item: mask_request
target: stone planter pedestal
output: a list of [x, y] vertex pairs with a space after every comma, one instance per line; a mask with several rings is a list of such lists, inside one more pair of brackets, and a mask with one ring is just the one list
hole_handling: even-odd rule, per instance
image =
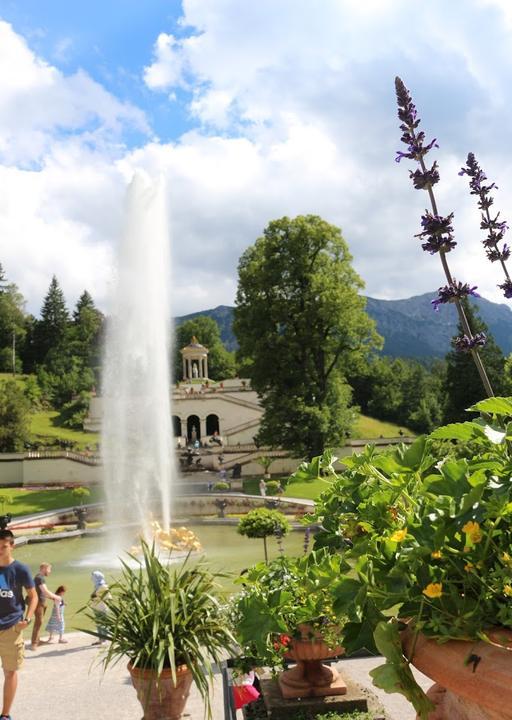
[[339, 646], [330, 649], [318, 632], [312, 638], [308, 637], [313, 633], [308, 626], [301, 626], [302, 639], [293, 639], [286, 654], [286, 659], [293, 660], [298, 664], [294, 667], [281, 673], [278, 680], [283, 698], [300, 698], [329, 696], [346, 694], [347, 687], [336, 668], [323, 664], [323, 660], [343, 654], [343, 648]]
[[[427, 694], [437, 707], [430, 713], [429, 720], [512, 720], [512, 631], [498, 628], [488, 633], [494, 644], [481, 641], [472, 642], [452, 640], [441, 644], [422, 635], [418, 636], [411, 661], [416, 668], [436, 682]], [[414, 635], [409, 629], [402, 634], [402, 642], [405, 655], [409, 658], [412, 651]]]

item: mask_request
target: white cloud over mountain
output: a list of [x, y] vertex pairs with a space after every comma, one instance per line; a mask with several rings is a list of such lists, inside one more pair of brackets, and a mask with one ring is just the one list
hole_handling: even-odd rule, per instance
[[[272, 218], [314, 212], [341, 226], [371, 296], [403, 297], [444, 285], [439, 262], [422, 252], [419, 241], [413, 239], [426, 198], [411, 187], [405, 162], [397, 166], [392, 159], [400, 144], [393, 85], [394, 74], [401, 74], [413, 93], [428, 136], [437, 136], [442, 147], [435, 153], [442, 169], [438, 195], [441, 213], [454, 211], [458, 246], [451, 262], [456, 277], [478, 285], [485, 296], [499, 301], [500, 271], [484, 259], [475, 203], [457, 172], [469, 149], [475, 152], [491, 177], [499, 182], [495, 205], [506, 212], [512, 198], [512, 169], [507, 114], [512, 92], [508, 79], [512, 53], [505, 4], [497, 0], [464, 0], [406, 3], [401, 0], [322, 0], [266, 0], [245, 4], [242, 13], [239, 0], [184, 0], [180, 34], [172, 35], [164, 25], [139, 74], [159, 102], [185, 103], [191, 119], [189, 131], [161, 144], [152, 139], [149, 120], [135, 105], [119, 100], [82, 70], [68, 75], [36, 55], [14, 28], [0, 21], [0, 261], [36, 311], [55, 271], [71, 303], [85, 287], [104, 305], [112, 270], [112, 248], [119, 234], [124, 187], [136, 166], [167, 176], [172, 220], [175, 313], [180, 314], [234, 301], [237, 258]], [[131, 129], [146, 132], [147, 142], [133, 146], [129, 139]]]

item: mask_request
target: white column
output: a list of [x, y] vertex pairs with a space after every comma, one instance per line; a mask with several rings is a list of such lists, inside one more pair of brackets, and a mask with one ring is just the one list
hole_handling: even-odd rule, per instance
[[204, 441], [206, 437], [206, 419], [207, 418], [204, 417], [200, 418], [200, 426], [201, 442], [205, 442]]
[[206, 356], [204, 360], [205, 364], [205, 378], [208, 378], [208, 360]]
[[183, 379], [186, 379], [186, 361], [184, 357], [183, 358], [183, 363], [182, 361], [183, 367]]

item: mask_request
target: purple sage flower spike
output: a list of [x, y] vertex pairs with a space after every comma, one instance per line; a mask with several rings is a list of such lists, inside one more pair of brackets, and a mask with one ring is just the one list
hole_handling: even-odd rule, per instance
[[454, 303], [458, 299], [470, 296], [477, 297], [481, 296], [476, 292], [477, 286], [472, 287], [467, 283], [457, 282], [453, 277], [453, 285], [446, 286], [438, 288], [438, 297], [431, 302], [435, 311], [438, 311], [441, 304], [450, 303]]
[[480, 228], [486, 232], [486, 238], [482, 241], [485, 248], [487, 257], [492, 262], [500, 262], [506, 278], [504, 283], [498, 286], [503, 292], [504, 296], [508, 299], [512, 298], [512, 281], [505, 262], [510, 258], [510, 248], [505, 244], [500, 248], [498, 244], [503, 241], [504, 235], [509, 228], [507, 222], [499, 218], [499, 212], [492, 218], [490, 210], [495, 201], [490, 193], [494, 189], [498, 189], [495, 183], [485, 184], [487, 177], [479, 165], [473, 153], [467, 155], [466, 167], [461, 168], [459, 175], [468, 175], [469, 179], [470, 194], [478, 196], [478, 207], [481, 212], [481, 219]]
[[[418, 129], [421, 122], [409, 91], [401, 79], [396, 76], [395, 86], [402, 142], [408, 147], [406, 151], [398, 151], [395, 159], [398, 163], [404, 158], [418, 162], [419, 169], [410, 172], [410, 177], [416, 189], [427, 191], [432, 209], [426, 210], [421, 219], [422, 231], [416, 236], [423, 240], [422, 247], [427, 253], [439, 255], [447, 282], [446, 286], [439, 289], [438, 298], [433, 301], [434, 309], [438, 309], [440, 304], [454, 302], [464, 333], [455, 343], [458, 350], [471, 352], [487, 395], [492, 397], [493, 391], [478, 351], [485, 343], [480, 334], [473, 335], [460, 299], [468, 295], [478, 296], [475, 287], [471, 287], [467, 284], [457, 283], [451, 274], [446, 255], [456, 247], [453, 226], [453, 213], [443, 216], [439, 213], [433, 188], [440, 180], [437, 161], [429, 169], [425, 163], [425, 157], [435, 147], [439, 147], [436, 139], [426, 142], [425, 133]], [[497, 225], [492, 225], [493, 232], [505, 232]], [[480, 177], [477, 181], [481, 184], [485, 178]], [[509, 291], [512, 293], [512, 282]], [[496, 217], [495, 222], [499, 224]]]

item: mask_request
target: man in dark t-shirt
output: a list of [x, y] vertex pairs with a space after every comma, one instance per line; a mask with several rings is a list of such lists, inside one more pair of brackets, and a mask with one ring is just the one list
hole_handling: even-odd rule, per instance
[[[10, 711], [16, 693], [17, 681], [17, 671], [23, 663], [24, 651], [24, 642], [22, 632], [32, 620], [37, 604], [37, 595], [29, 568], [24, 564], [13, 559], [14, 535], [9, 529], [0, 530], [0, 655], [4, 676], [3, 703], [0, 720], [11, 720]], [[25, 602], [23, 595], [24, 588], [28, 601], [28, 607], [24, 618]]]
[[40, 641], [40, 633], [46, 608], [47, 598], [60, 602], [61, 598], [57, 595], [49, 590], [46, 584], [46, 578], [50, 575], [52, 568], [51, 564], [45, 562], [40, 565], [39, 572], [34, 578], [34, 582], [38, 600], [34, 616], [34, 622], [30, 650], [36, 650]]

